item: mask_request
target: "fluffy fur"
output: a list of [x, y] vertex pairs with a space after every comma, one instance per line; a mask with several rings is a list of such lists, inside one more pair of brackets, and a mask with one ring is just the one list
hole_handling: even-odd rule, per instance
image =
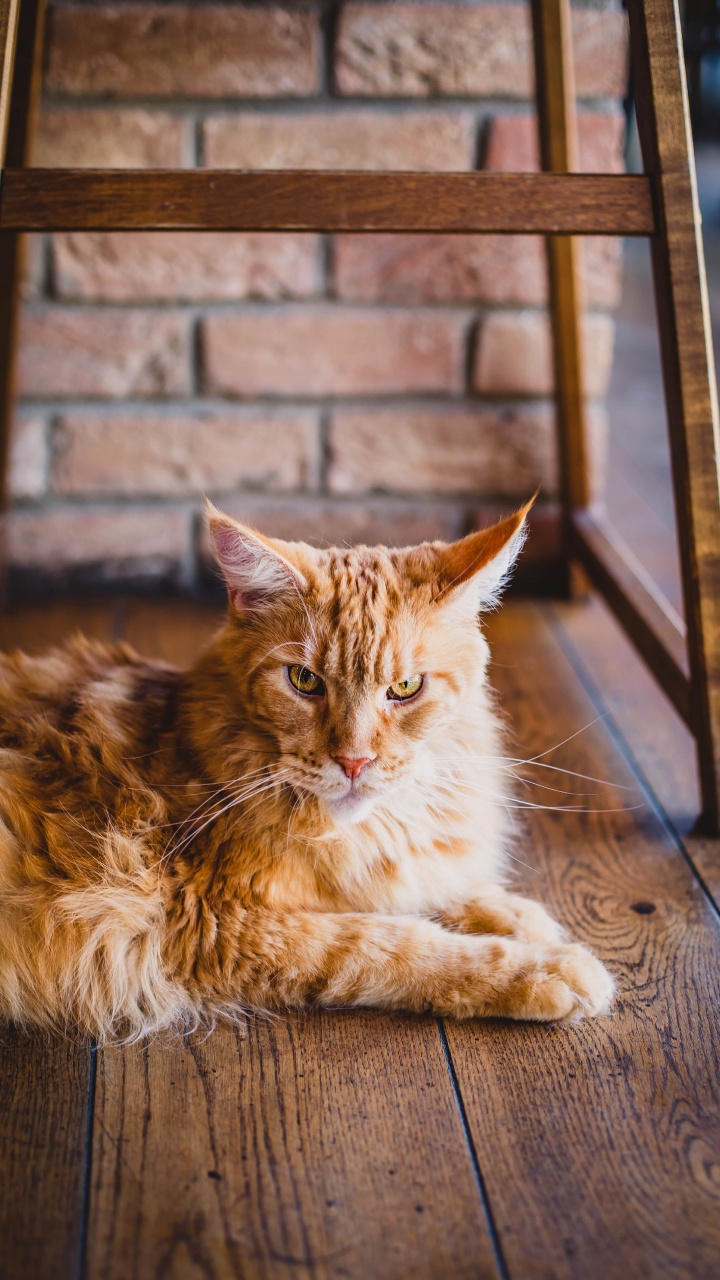
[[[608, 1009], [613, 981], [589, 951], [568, 943], [542, 906], [505, 890], [502, 737], [486, 678], [488, 650], [476, 616], [494, 598], [522, 543], [525, 509], [509, 520], [454, 544], [322, 550], [270, 540], [211, 510], [211, 530], [229, 594], [228, 621], [187, 672], [147, 661], [125, 646], [106, 647], [80, 639], [39, 659], [13, 653], [0, 663], [0, 1015], [21, 1022], [82, 1029], [97, 1037], [139, 1037], [171, 1024], [186, 1025], [256, 1009], [366, 1005], [463, 1017], [498, 1015], [522, 1019], [563, 1020]], [[292, 686], [287, 670], [295, 664], [322, 676], [326, 693], [307, 698]], [[405, 703], [387, 697], [390, 685], [418, 674], [425, 678], [421, 692]], [[335, 757], [369, 760], [359, 776], [351, 779]]]

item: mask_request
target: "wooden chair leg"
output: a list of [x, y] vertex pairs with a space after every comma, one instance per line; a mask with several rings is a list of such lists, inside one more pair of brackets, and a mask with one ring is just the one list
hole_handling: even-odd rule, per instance
[[[565, 544], [569, 554], [568, 522], [571, 511], [588, 507], [591, 497], [582, 360], [582, 323], [583, 309], [578, 266], [579, 242], [571, 236], [547, 236], [546, 241], [553, 351], [561, 501], [566, 531]], [[542, 168], [549, 171], [570, 172], [579, 170], [574, 72], [572, 60], [569, 0], [531, 0], [536, 78], [536, 91]]]
[[703, 809], [703, 826], [711, 834], [720, 834], [720, 477], [718, 469], [720, 435], [704, 263], [677, 0], [630, 0], [629, 11], [638, 123], [645, 170], [654, 177], [660, 230], [650, 241], [670, 446], [688, 643], [691, 719], [697, 742]]
[[[6, 142], [4, 164], [9, 167], [22, 167], [28, 164], [41, 85], [41, 67], [45, 6], [45, 0], [23, 0], [17, 19], [17, 36], [12, 74], [8, 73], [6, 84]], [[4, 510], [7, 499], [7, 462], [14, 402], [14, 362], [23, 262], [24, 236], [12, 231], [1, 231], [0, 236], [0, 510]]]

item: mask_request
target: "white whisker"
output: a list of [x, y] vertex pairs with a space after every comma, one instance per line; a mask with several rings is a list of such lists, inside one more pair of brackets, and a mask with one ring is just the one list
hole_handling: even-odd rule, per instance
[[642, 803], [625, 806], [611, 806], [599, 808], [589, 808], [584, 805], [544, 805], [514, 796], [507, 796], [488, 787], [484, 787], [478, 782], [472, 782], [448, 774], [446, 781], [448, 785], [459, 787], [466, 791], [480, 793], [500, 801], [503, 805], [519, 810], [596, 814], [624, 812], [630, 812], [643, 807]]
[[631, 786], [620, 784], [609, 779], [603, 779], [566, 769], [559, 765], [542, 763], [535, 757], [528, 759], [518, 757], [463, 754], [453, 756], [434, 756], [435, 761], [444, 762], [448, 761], [459, 764], [469, 761], [485, 763], [504, 764], [515, 766], [529, 766], [565, 774], [569, 776], [624, 790], [634, 790]]
[[171, 841], [160, 860], [160, 869], [170, 857], [183, 849], [194, 840], [197, 836], [236, 804], [241, 804], [252, 796], [257, 795], [260, 790], [269, 790], [286, 782], [291, 769], [283, 769], [270, 778], [260, 778], [239, 792], [231, 790], [230, 786], [219, 788], [232, 798], [228, 804], [222, 803], [210, 813], [199, 813], [191, 829], [179, 840]]
[[266, 782], [260, 782], [238, 794], [233, 795], [229, 802], [221, 806], [208, 816], [202, 815], [206, 820], [186, 834], [181, 841], [177, 842], [166, 850], [162, 860], [164, 863], [172, 854], [176, 855], [191, 843], [209, 826], [225, 813], [241, 804], [245, 801], [263, 792], [269, 791], [285, 783], [286, 779], [278, 774]]

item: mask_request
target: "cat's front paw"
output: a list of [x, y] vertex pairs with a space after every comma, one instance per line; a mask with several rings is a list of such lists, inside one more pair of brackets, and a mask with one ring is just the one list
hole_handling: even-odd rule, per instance
[[603, 964], [583, 946], [576, 943], [545, 950], [538, 948], [537, 958], [517, 979], [513, 989], [508, 995], [507, 1016], [524, 1020], [555, 1021], [575, 1021], [584, 1016], [592, 1016], [609, 1012], [615, 988], [614, 980]]

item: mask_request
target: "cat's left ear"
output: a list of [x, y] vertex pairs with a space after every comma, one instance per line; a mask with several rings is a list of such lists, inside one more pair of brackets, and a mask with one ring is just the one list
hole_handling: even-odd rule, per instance
[[209, 500], [206, 504], [206, 516], [216, 559], [226, 581], [230, 606], [239, 615], [253, 614], [283, 598], [295, 599], [306, 590], [307, 583], [300, 569], [292, 562], [287, 553], [292, 551], [291, 546], [265, 536], [221, 512]]
[[480, 610], [496, 603], [523, 546], [527, 533], [527, 515], [535, 500], [535, 496], [513, 515], [488, 528], [471, 533], [461, 540], [438, 550], [437, 583], [436, 603], [451, 602], [461, 611], [474, 615]]

